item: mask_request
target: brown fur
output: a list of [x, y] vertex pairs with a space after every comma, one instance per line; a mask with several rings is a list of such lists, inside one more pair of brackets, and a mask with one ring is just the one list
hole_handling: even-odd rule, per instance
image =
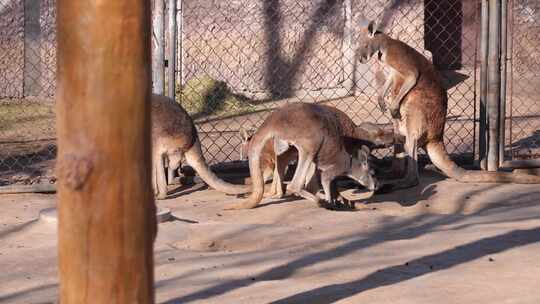
[[178, 168], [184, 159], [188, 165], [192, 166], [195, 170], [208, 185], [216, 190], [230, 194], [240, 194], [249, 192], [250, 188], [244, 185], [235, 185], [227, 183], [218, 178], [208, 167], [201, 150], [201, 146], [196, 129], [191, 118], [185, 110], [177, 103], [173, 100], [167, 97], [158, 95], [153, 95], [151, 104], [152, 122], [152, 153], [153, 157], [152, 172], [154, 190], [157, 198], [161, 199], [166, 197], [167, 191], [164, 167], [165, 164], [170, 168]]
[[540, 183], [540, 177], [531, 175], [496, 172], [485, 172], [465, 170], [459, 167], [451, 160], [444, 147], [443, 139], [448, 99], [439, 74], [431, 62], [418, 52], [403, 42], [391, 38], [383, 33], [377, 31], [372, 22], [368, 27], [360, 30], [359, 49], [357, 55], [362, 62], [375, 55], [387, 67], [392, 71], [381, 93], [379, 102], [384, 111], [384, 97], [391, 88], [393, 93], [390, 109], [391, 114], [394, 119], [395, 131], [405, 137], [405, 150], [408, 155], [408, 168], [406, 178], [396, 185], [400, 187], [409, 187], [418, 184], [417, 151], [419, 147], [425, 148], [433, 164], [441, 170], [448, 176], [462, 182], [503, 182], [526, 183]]
[[[321, 172], [321, 177], [326, 200], [330, 202], [332, 194], [330, 183], [335, 177], [342, 175], [349, 176], [370, 188], [375, 188], [376, 182], [369, 167], [366, 152], [360, 153], [360, 162], [352, 161], [344, 146], [344, 131], [337, 116], [326, 108], [315, 104], [299, 103], [286, 105], [270, 114], [253, 136], [249, 152], [249, 160], [250, 170], [253, 186], [252, 196], [247, 200], [227, 209], [240, 209], [256, 207], [263, 197], [264, 185], [263, 173], [261, 164], [262, 152], [269, 141], [273, 140], [274, 148], [281, 143], [295, 147], [298, 152], [298, 165], [291, 183], [287, 188], [293, 193], [314, 201], [318, 201], [316, 196], [304, 190], [304, 188], [315, 172], [315, 165]], [[279, 159], [275, 158], [277, 162], [276, 167], [279, 167]]]
[[[367, 146], [369, 149], [389, 147], [393, 144], [394, 139], [393, 132], [385, 130], [374, 123], [364, 122], [357, 126], [348, 115], [336, 108], [326, 105], [319, 105], [335, 115], [338, 120], [344, 136], [344, 145], [346, 150], [350, 155], [354, 155], [359, 148], [363, 145]], [[282, 179], [285, 174], [286, 167], [293, 161], [297, 159], [298, 155], [296, 149], [292, 147], [279, 156], [275, 156], [274, 145], [272, 141], [268, 141], [263, 148], [260, 158], [261, 167], [263, 171], [263, 176], [266, 181], [273, 176], [272, 184], [269, 191], [264, 195], [273, 198], [280, 198], [284, 195]], [[241, 158], [247, 155], [251, 145], [251, 135], [244, 130], [239, 131], [243, 141], [241, 148]], [[280, 163], [280, 169], [275, 165]]]

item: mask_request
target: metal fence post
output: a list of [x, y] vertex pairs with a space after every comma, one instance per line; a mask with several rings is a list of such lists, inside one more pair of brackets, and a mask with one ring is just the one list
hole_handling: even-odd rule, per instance
[[344, 27], [342, 48], [343, 56], [342, 60], [343, 68], [343, 74], [344, 79], [343, 86], [347, 91], [347, 95], [352, 94], [354, 89], [355, 65], [355, 49], [353, 39], [352, 12], [352, 5], [351, 0], [343, 0], [344, 12]]
[[23, 88], [23, 96], [38, 96], [42, 93], [43, 87], [40, 83], [42, 79], [42, 72], [43, 68], [39, 52], [35, 52], [39, 49], [41, 30], [40, 17], [41, 1], [31, 0], [24, 0], [24, 65]]
[[507, 25], [508, 21], [507, 16], [507, 11], [508, 5], [507, 0], [502, 0], [501, 7], [501, 73], [500, 71], [501, 78], [500, 97], [499, 134], [499, 166], [502, 166], [505, 159], [505, 131], [506, 109], [507, 70], [507, 64], [508, 60], [507, 51]]
[[152, 22], [153, 31], [152, 36], [152, 74], [153, 92], [156, 94], [164, 94], [164, 76], [165, 72], [164, 65], [164, 0], [154, 0], [154, 6]]
[[184, 74], [183, 65], [183, 11], [184, 13], [183, 4], [183, 0], [178, 0], [178, 8], [177, 6], [178, 11], [177, 16], [179, 16], [179, 21], [177, 18], [177, 36], [178, 34], [177, 40], [178, 44], [177, 45], [177, 70], [178, 78], [177, 83], [179, 83], [180, 87], [183, 85], [184, 77], [183, 72]]
[[177, 9], [176, 11], [177, 5], [176, 0], [168, 0], [168, 23], [169, 45], [169, 49], [167, 70], [168, 86], [167, 95], [171, 98], [175, 99], [176, 79], [175, 75], [176, 69], [176, 53], [177, 35], [176, 31], [177, 25], [177, 18], [176, 20]]
[[499, 164], [499, 128], [501, 81], [500, 66], [501, 10], [501, 0], [490, 0], [489, 5], [489, 31], [488, 54], [488, 73], [487, 96], [488, 132], [488, 146], [487, 171], [497, 171]]
[[479, 157], [480, 167], [485, 170], [487, 165], [486, 163], [487, 153], [487, 57], [488, 53], [489, 25], [489, 19], [488, 0], [482, 0], [481, 4], [480, 49], [480, 96], [479, 131]]

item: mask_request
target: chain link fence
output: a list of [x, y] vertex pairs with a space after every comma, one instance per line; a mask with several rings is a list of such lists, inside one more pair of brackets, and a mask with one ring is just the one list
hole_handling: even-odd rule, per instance
[[508, 51], [510, 60], [508, 69], [509, 89], [507, 93], [507, 99], [505, 157], [510, 160], [540, 159], [540, 101], [540, 2], [532, 0], [514, 0], [509, 3], [509, 36]]
[[[366, 18], [379, 21], [384, 31], [414, 47], [433, 61], [442, 72], [449, 90], [449, 120], [446, 133], [446, 142], [449, 152], [473, 156], [475, 144], [475, 126], [474, 122], [476, 102], [475, 64], [478, 26], [477, 1], [380, 1], [329, 1], [278, 0], [260, 1], [232, 1], [228, 2], [205, 0], [201, 1], [184, 1], [182, 15], [182, 52], [179, 63], [182, 68], [179, 77], [182, 83], [179, 99], [188, 110], [200, 107], [201, 103], [214, 105], [218, 113], [191, 110], [198, 123], [208, 160], [214, 163], [238, 158], [236, 148], [240, 141], [237, 135], [238, 128], [256, 129], [271, 109], [289, 102], [318, 102], [330, 104], [348, 113], [355, 122], [369, 121], [389, 125], [389, 115], [381, 113], [376, 102], [378, 89], [382, 84], [381, 69], [376, 62], [361, 64], [354, 60], [355, 34], [362, 19]], [[204, 90], [213, 81], [219, 82], [225, 88], [222, 100]], [[194, 87], [200, 93], [196, 98], [190, 95]]]
[[[381, 67], [375, 62], [361, 64], [354, 60], [355, 34], [362, 18], [377, 20], [386, 33], [409, 44], [432, 60], [442, 73], [449, 96], [448, 119], [445, 142], [449, 152], [473, 159], [476, 144], [477, 74], [476, 66], [479, 20], [478, 1], [438, 0], [370, 0], [248, 0], [242, 1], [178, 0], [178, 31], [176, 73], [176, 98], [188, 111], [196, 121], [207, 159], [212, 164], [238, 160], [239, 128], [255, 130], [272, 109], [290, 102], [314, 102], [332, 105], [348, 113], [355, 122], [370, 121], [390, 127], [389, 114], [381, 112], [377, 106], [377, 91], [384, 81]], [[0, 0], [0, 184], [44, 182], [54, 181], [52, 170], [55, 154], [54, 108], [53, 104], [55, 81], [55, 2], [50, 0]]]
[[0, 0], [0, 185], [22, 183], [45, 183], [54, 181], [52, 170], [56, 151], [55, 138], [54, 99], [56, 62], [55, 21], [55, 2], [48, 0]]

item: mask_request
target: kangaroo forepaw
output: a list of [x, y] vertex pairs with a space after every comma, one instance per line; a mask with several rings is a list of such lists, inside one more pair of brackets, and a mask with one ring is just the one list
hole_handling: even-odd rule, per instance
[[395, 119], [400, 119], [401, 117], [400, 113], [400, 109], [398, 108], [390, 108], [390, 113], [392, 118]]
[[282, 193], [275, 193], [272, 195], [268, 196], [268, 198], [275, 199], [279, 199], [283, 198], [284, 194]]
[[378, 97], [378, 104], [380, 109], [384, 114], [387, 111], [386, 102], [384, 98], [382, 97]]
[[341, 199], [333, 199], [333, 200], [329, 202], [325, 200], [319, 202], [319, 207], [325, 208], [325, 209], [337, 211], [344, 210], [354, 210], [355, 208], [354, 202], [348, 200], [342, 197], [339, 198]]
[[279, 199], [283, 198], [284, 194], [283, 191], [275, 190], [271, 190], [269, 191], [264, 193], [264, 197], [266, 198], [275, 199]]
[[264, 197], [271, 197], [277, 194], [276, 193], [273, 189], [271, 189], [265, 192], [264, 193]]

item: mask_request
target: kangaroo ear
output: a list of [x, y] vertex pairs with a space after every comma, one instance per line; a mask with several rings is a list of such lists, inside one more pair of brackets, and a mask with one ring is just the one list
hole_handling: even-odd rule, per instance
[[362, 144], [361, 149], [366, 155], [367, 157], [370, 153], [371, 155], [371, 151], [369, 147], [365, 145], [363, 145]]
[[375, 37], [374, 36], [377, 31], [377, 26], [374, 20], [371, 20], [368, 25], [368, 29], [369, 37], [371, 38]]
[[241, 129], [240, 127], [239, 134], [243, 141], [248, 141], [250, 139], [251, 135], [246, 129], [242, 128]]
[[363, 162], [367, 161], [370, 153], [369, 148], [366, 146], [362, 145], [362, 147], [356, 152], [356, 156], [359, 162]]

